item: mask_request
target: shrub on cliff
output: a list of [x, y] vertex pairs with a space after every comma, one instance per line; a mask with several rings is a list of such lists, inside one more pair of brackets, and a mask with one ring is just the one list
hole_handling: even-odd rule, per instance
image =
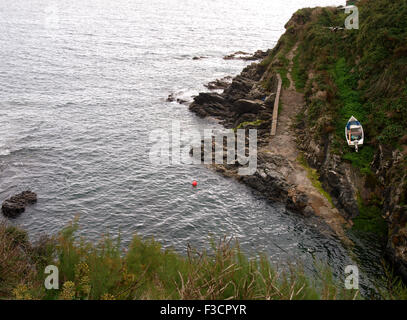
[[[107, 237], [95, 245], [76, 237], [75, 232], [77, 227], [75, 222], [62, 231], [54, 240], [34, 246], [28, 242], [26, 232], [0, 225], [0, 298], [29, 299], [217, 299], [351, 299], [359, 297], [358, 292], [345, 290], [342, 284], [334, 280], [329, 267], [322, 267], [319, 276], [315, 279], [306, 274], [300, 266], [292, 266], [278, 272], [265, 257], [250, 260], [241, 252], [238, 245], [225, 240], [212, 244], [212, 251], [197, 251], [189, 248], [186, 256], [182, 256], [170, 249], [162, 249], [159, 243], [153, 240], [142, 240], [136, 235], [127, 250], [121, 249], [120, 242]], [[44, 262], [58, 266], [60, 286], [60, 290], [46, 290], [44, 286]]]
[[[96, 245], [74, 236], [78, 225], [73, 223], [61, 231], [57, 237], [42, 241], [34, 246], [26, 241], [26, 233], [13, 227], [13, 231], [4, 225], [0, 225], [0, 299], [63, 299], [67, 300], [104, 299], [112, 300], [123, 299], [301, 299], [353, 299], [360, 298], [359, 291], [344, 289], [343, 283], [335, 280], [329, 267], [322, 264], [316, 265], [317, 276], [313, 276], [305, 272], [300, 263], [279, 270], [264, 256], [252, 259], [247, 258], [240, 250], [238, 244], [225, 239], [217, 243], [213, 242], [210, 251], [199, 251], [189, 248], [185, 257], [169, 249], [163, 249], [159, 243], [153, 240], [143, 240], [136, 235], [127, 249], [122, 249], [119, 241], [106, 236]], [[400, 281], [389, 276], [389, 288], [379, 290], [382, 299], [399, 299], [407, 296], [407, 291]], [[44, 286], [44, 269], [47, 264], [57, 265], [59, 272], [60, 290], [46, 290]]]

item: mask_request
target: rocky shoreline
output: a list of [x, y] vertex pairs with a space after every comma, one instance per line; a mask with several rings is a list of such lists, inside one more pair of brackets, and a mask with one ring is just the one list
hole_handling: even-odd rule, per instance
[[[306, 71], [307, 94], [297, 92], [291, 77], [294, 55], [303, 38], [301, 34], [307, 21], [302, 14], [295, 14], [286, 25], [287, 32], [283, 35], [275, 48], [260, 63], [253, 63], [248, 66], [228, 84], [221, 83], [220, 89], [224, 89], [223, 93], [213, 92], [200, 93], [190, 105], [189, 109], [200, 117], [212, 117], [218, 119], [226, 128], [258, 129], [258, 169], [253, 176], [237, 176], [237, 165], [214, 165], [216, 170], [226, 176], [233, 177], [257, 191], [270, 200], [284, 203], [287, 209], [300, 213], [305, 216], [316, 215], [321, 216], [344, 242], [348, 242], [345, 231], [357, 217], [364, 224], [369, 224], [373, 214], [367, 212], [366, 204], [375, 206], [374, 219], [382, 219], [387, 226], [387, 233], [380, 242], [387, 244], [384, 253], [394, 265], [395, 269], [403, 278], [407, 280], [407, 219], [405, 201], [405, 185], [406, 177], [404, 152], [379, 143], [375, 147], [373, 161], [369, 163], [369, 174], [365, 174], [335, 151], [334, 127], [327, 125], [339, 121], [324, 114], [320, 115], [310, 124], [310, 111], [315, 101], [322, 101], [329, 105], [333, 99], [331, 91], [335, 89], [333, 83], [331, 89], [319, 87], [314, 70]], [[277, 84], [276, 73], [283, 74], [289, 84], [283, 89], [281, 115], [279, 119], [277, 138], [270, 135], [273, 107]], [[315, 173], [314, 181], [306, 174], [299, 164], [303, 165], [308, 172]], [[320, 8], [308, 16], [313, 19], [318, 15]], [[232, 54], [224, 59], [235, 59]], [[321, 134], [315, 134], [317, 128]]]
[[[319, 216], [325, 220], [337, 236], [346, 244], [352, 244], [344, 232], [348, 223], [341, 215], [337, 209], [332, 208], [328, 201], [316, 190], [311, 185], [306, 176], [307, 174], [298, 162], [299, 155], [294, 135], [294, 130], [288, 145], [284, 145], [287, 141], [287, 137], [283, 132], [277, 137], [271, 137], [272, 116], [278, 81], [276, 73], [269, 71], [261, 62], [249, 64], [240, 74], [233, 78], [231, 83], [227, 85], [222, 93], [212, 92], [204, 92], [199, 94], [189, 106], [189, 110], [201, 117], [209, 117], [216, 118], [227, 129], [257, 129], [258, 143], [257, 172], [253, 175], [240, 177], [237, 173], [239, 168], [239, 164], [212, 164], [213, 169], [225, 176], [234, 178], [240, 182], [245, 184], [271, 201], [283, 203], [288, 210], [296, 212], [305, 216]], [[279, 131], [291, 132], [291, 118], [285, 123], [281, 124]], [[263, 85], [268, 78], [268, 86]]]
[[253, 176], [241, 176], [237, 175], [238, 165], [218, 164], [214, 166], [216, 170], [226, 176], [232, 177], [254, 189], [270, 200], [284, 203], [287, 209], [307, 215], [313, 215], [313, 210], [308, 204], [308, 195], [298, 189], [296, 185], [287, 181], [287, 174], [292, 168], [290, 161], [280, 155], [266, 152], [269, 145], [272, 116], [278, 78], [274, 76], [270, 89], [266, 90], [261, 84], [262, 78], [266, 71], [259, 63], [253, 63], [248, 66], [237, 76], [232, 80], [231, 84], [226, 87], [223, 93], [204, 92], [195, 97], [189, 109], [201, 117], [213, 117], [219, 120], [227, 128], [258, 129], [258, 170]]

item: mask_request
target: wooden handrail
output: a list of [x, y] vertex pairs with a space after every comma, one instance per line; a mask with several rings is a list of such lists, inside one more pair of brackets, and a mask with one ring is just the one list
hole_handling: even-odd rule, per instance
[[280, 74], [277, 73], [278, 83], [276, 96], [274, 104], [273, 113], [272, 123], [271, 132], [271, 136], [275, 136], [276, 135], [278, 116], [279, 103], [280, 97], [282, 84], [282, 80]]

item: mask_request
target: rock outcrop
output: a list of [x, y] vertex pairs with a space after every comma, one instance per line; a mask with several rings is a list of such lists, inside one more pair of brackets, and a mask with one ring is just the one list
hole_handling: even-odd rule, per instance
[[[335, 207], [339, 209], [346, 219], [351, 219], [357, 216], [359, 212], [357, 201], [358, 186], [356, 185], [354, 177], [357, 173], [349, 163], [343, 162], [339, 156], [330, 153], [328, 147], [330, 143], [329, 137], [320, 141], [315, 141], [315, 137], [311, 133], [306, 130], [297, 129], [297, 135], [298, 147], [303, 153], [303, 155], [308, 164], [317, 169], [324, 189], [331, 195]], [[363, 178], [358, 176], [359, 179]]]
[[[270, 95], [273, 96], [272, 92], [268, 92], [261, 86], [258, 83], [264, 71], [258, 64], [254, 63], [245, 68], [240, 75], [236, 76], [227, 86], [222, 93], [208, 92], [204, 92], [195, 97], [193, 102], [189, 107], [191, 111], [202, 117], [214, 117], [220, 120], [225, 127], [230, 128], [236, 128], [241, 122], [254, 121], [255, 119], [268, 118], [272, 110], [272, 104], [265, 104], [264, 100]], [[251, 113], [251, 117], [246, 115]]]
[[254, 189], [269, 200], [285, 204], [287, 209], [309, 215], [313, 211], [308, 205], [308, 198], [306, 194], [298, 190], [295, 185], [287, 181], [288, 174], [292, 169], [291, 162], [279, 155], [267, 152], [270, 137], [271, 123], [275, 97], [275, 85], [269, 92], [259, 83], [265, 71], [259, 64], [253, 63], [243, 70], [241, 74], [235, 77], [222, 93], [201, 93], [194, 98], [194, 102], [190, 106], [190, 110], [201, 117], [213, 117], [219, 120], [227, 128], [257, 129], [258, 135], [258, 143], [257, 170], [253, 175], [242, 176], [238, 175], [239, 164], [214, 164], [214, 168], [225, 176], [232, 177]]
[[230, 76], [226, 76], [221, 79], [217, 79], [213, 81], [212, 81], [205, 85], [209, 90], [221, 90], [225, 89], [229, 86], [232, 79], [232, 77]]
[[372, 166], [379, 181], [378, 182], [381, 188], [384, 201], [383, 206], [383, 213], [385, 218], [388, 223], [388, 239], [386, 249], [386, 255], [393, 263], [397, 271], [402, 275], [404, 279], [407, 279], [407, 207], [406, 203], [407, 197], [407, 176], [404, 165], [402, 153], [398, 150], [392, 150], [385, 146], [379, 144], [379, 149], [372, 162]]
[[25, 191], [21, 193], [11, 197], [3, 202], [2, 207], [2, 212], [5, 216], [13, 218], [24, 212], [27, 205], [33, 204], [37, 202], [37, 195], [33, 192], [29, 191]]
[[252, 61], [259, 60], [263, 59], [269, 55], [270, 50], [266, 51], [258, 50], [253, 54], [252, 54], [242, 51], [238, 51], [234, 53], [227, 55], [223, 58], [226, 60], [236, 60], [238, 59], [248, 61]]

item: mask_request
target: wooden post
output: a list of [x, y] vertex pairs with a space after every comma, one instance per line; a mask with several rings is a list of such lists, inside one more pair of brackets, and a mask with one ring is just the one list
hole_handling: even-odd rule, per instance
[[272, 125], [271, 130], [271, 136], [275, 136], [276, 134], [277, 126], [278, 114], [280, 95], [281, 94], [282, 80], [280, 74], [277, 73], [278, 83], [276, 96], [274, 104], [273, 113]]

